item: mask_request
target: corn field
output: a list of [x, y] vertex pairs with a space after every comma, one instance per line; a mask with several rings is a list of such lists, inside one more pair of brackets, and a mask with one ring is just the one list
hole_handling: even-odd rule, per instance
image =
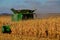
[[[26, 20], [22, 20], [18, 22], [15, 22], [11, 21], [11, 17], [9, 16], [1, 16], [0, 18], [0, 40], [60, 40], [60, 17], [58, 16], [53, 17], [53, 16], [46, 18], [36, 19]], [[4, 34], [1, 32], [2, 30], [1, 29], [4, 24], [9, 25], [10, 25], [10, 27], [12, 31], [12, 33], [10, 34], [6, 34], [8, 33]]]

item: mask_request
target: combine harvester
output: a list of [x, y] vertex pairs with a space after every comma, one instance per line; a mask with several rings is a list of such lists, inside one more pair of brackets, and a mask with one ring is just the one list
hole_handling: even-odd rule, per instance
[[11, 10], [14, 14], [12, 16], [12, 21], [16, 21], [28, 19], [34, 19], [35, 17], [35, 13], [33, 13], [35, 10], [24, 9], [20, 10], [16, 10], [12, 8]]

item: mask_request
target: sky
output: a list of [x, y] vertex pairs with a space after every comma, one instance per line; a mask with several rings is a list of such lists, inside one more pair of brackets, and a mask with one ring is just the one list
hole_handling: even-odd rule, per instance
[[12, 13], [11, 9], [10, 11], [11, 8], [20, 9], [38, 9], [34, 12], [39, 13], [44, 13], [42, 14], [47, 13], [60, 13], [60, 0], [0, 0], [0, 13]]

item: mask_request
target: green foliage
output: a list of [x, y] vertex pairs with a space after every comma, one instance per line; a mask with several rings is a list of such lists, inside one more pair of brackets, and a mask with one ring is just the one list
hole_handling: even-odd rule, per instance
[[2, 32], [4, 32], [4, 28], [2, 26]]
[[3, 33], [7, 33], [11, 32], [10, 26], [8, 25], [3, 25], [2, 27], [2, 31]]

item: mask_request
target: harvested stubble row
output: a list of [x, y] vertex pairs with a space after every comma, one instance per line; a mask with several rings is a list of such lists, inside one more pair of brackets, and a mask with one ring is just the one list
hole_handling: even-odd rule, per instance
[[[2, 27], [3, 24], [9, 24], [12, 31], [12, 32], [10, 35], [8, 35], [10, 38], [17, 39], [18, 38], [19, 40], [20, 36], [23, 37], [23, 34], [24, 36], [29, 36], [29, 37], [37, 37], [38, 39], [39, 37], [47, 37], [47, 35], [46, 35], [46, 30], [48, 31], [48, 37], [52, 37], [52, 38], [56, 36], [56, 33], [57, 35], [60, 35], [60, 17], [54, 17], [52, 18], [52, 17], [45, 19], [43, 17], [42, 19], [34, 19], [34, 20], [23, 20], [23, 21], [19, 21], [19, 22], [12, 22], [11, 19], [9, 19], [9, 17], [6, 17], [6, 19], [5, 19], [5, 17], [3, 17], [4, 18], [4, 20], [2, 18], [0, 18], [1, 20], [0, 20], [0, 27]], [[4, 35], [0, 32], [0, 36], [6, 36]], [[7, 20], [8, 18], [9, 20]], [[0, 37], [1, 39], [2, 37]], [[7, 21], [6, 20], [7, 20]], [[1, 28], [0, 28], [1, 29]], [[0, 30], [1, 31], [1, 30]], [[5, 37], [6, 38], [6, 37]]]

